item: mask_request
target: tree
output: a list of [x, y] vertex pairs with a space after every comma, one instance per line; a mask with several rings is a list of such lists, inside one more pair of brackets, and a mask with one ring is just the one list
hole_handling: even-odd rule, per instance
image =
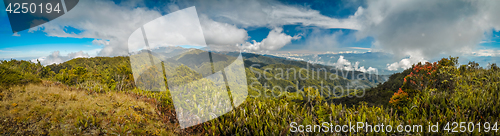
[[469, 69], [470, 70], [474, 70], [479, 69], [479, 64], [474, 61], [468, 63]]
[[489, 65], [490, 67], [489, 66], [490, 70], [496, 71], [500, 69], [497, 65], [498, 64], [494, 63]]
[[76, 83], [79, 83], [79, 80], [81, 83], [81, 80], [87, 72], [87, 69], [82, 67], [78, 67], [76, 68], [75, 68], [73, 72], [74, 72], [75, 75], [77, 75], [77, 79]]

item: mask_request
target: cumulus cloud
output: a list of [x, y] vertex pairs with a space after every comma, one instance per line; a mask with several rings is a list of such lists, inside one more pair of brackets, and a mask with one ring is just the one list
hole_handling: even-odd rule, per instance
[[[141, 26], [161, 16], [159, 11], [146, 8], [134, 7], [136, 5], [141, 5], [141, 3], [124, 3], [121, 5], [116, 5], [113, 1], [95, 0], [89, 1], [81, 1], [71, 12], [55, 20], [36, 28], [31, 29], [30, 31], [35, 31], [42, 30], [50, 36], [65, 37], [88, 38], [95, 38], [93, 44], [105, 46], [98, 55], [106, 56], [127, 55], [128, 53], [127, 41], [130, 34]], [[200, 15], [200, 21], [196, 20], [197, 23], [201, 23], [205, 38], [207, 45], [233, 45], [243, 43], [249, 38], [246, 30], [237, 28], [236, 26], [226, 23], [217, 22], [209, 18], [205, 15]], [[83, 31], [77, 34], [64, 31], [64, 27], [70, 26]], [[163, 37], [163, 41], [167, 40], [174, 43], [183, 39], [172, 37]], [[183, 24], [190, 23], [188, 19], [180, 19], [187, 22], [175, 22], [178, 24]], [[106, 11], [98, 10], [87, 10], [90, 9], [102, 9]], [[185, 29], [184, 33], [189, 33], [191, 32]], [[158, 33], [147, 35], [152, 37]], [[110, 14], [101, 14], [104, 12]], [[174, 28], [179, 26], [170, 26]], [[158, 26], [162, 27], [166, 26]]]
[[106, 46], [109, 45], [110, 41], [109, 43], [109, 40], [97, 39], [95, 39], [91, 42], [95, 45], [102, 45]]
[[395, 71], [399, 69], [404, 69], [402, 70], [410, 68], [412, 65], [420, 62], [425, 63], [423, 62], [427, 62], [429, 61], [422, 59], [424, 58], [409, 57], [411, 58], [407, 58], [400, 60], [402, 61], [391, 63], [393, 64], [387, 64], [387, 69], [391, 71]]
[[[197, 13], [195, 8], [191, 7], [186, 9], [174, 12], [156, 19], [145, 24], [141, 28], [137, 28], [131, 35], [128, 39], [129, 40], [128, 45], [130, 51], [135, 51], [139, 49], [145, 48], [144, 41], [143, 37], [146, 37], [150, 48], [155, 48], [169, 46], [186, 45], [206, 47], [205, 40]], [[144, 30], [144, 36], [142, 30]]]
[[362, 25], [357, 35], [358, 39], [370, 36], [374, 38], [378, 44], [374, 44], [373, 48], [378, 49], [395, 54], [398, 58], [409, 56], [430, 58], [439, 56], [440, 54], [457, 55], [470, 52], [484, 37], [484, 33], [490, 33], [493, 28], [499, 30], [500, 26], [500, 15], [498, 17], [500, 2], [496, 1], [472, 1], [464, 0], [442, 1], [431, 1], [409, 0], [400, 1], [386, 0], [368, 1], [366, 8], [356, 17]]
[[12, 36], [16, 36], [17, 37], [22, 36], [16, 32], [15, 34], [14, 32]]
[[370, 67], [366, 69], [365, 68], [364, 66], [357, 67], [359, 66], [359, 62], [355, 62], [354, 66], [353, 66], [355, 69], [355, 71], [367, 72], [372, 73], [379, 73], [377, 72], [378, 70], [376, 68]]
[[260, 42], [256, 42], [255, 40], [251, 41], [254, 43], [247, 42], [243, 44], [241, 44], [241, 48], [243, 49], [250, 50], [277, 50], [290, 43], [291, 43], [292, 40], [300, 39], [302, 37], [299, 35], [291, 36], [281, 32], [284, 30], [281, 28], [274, 28], [274, 29], [270, 31], [267, 37]]
[[[292, 6], [288, 6], [276, 1], [260, 1], [256, 0], [246, 1], [202, 1], [170, 3], [163, 7], [152, 9], [144, 7], [145, 3], [136, 1], [122, 2], [118, 4], [112, 1], [104, 0], [88, 0], [82, 1], [70, 12], [52, 21], [35, 28], [30, 29], [31, 32], [36, 31], [42, 31], [46, 32], [48, 36], [86, 38], [95, 38], [94, 44], [105, 46], [98, 54], [104, 56], [128, 55], [127, 39], [133, 31], [148, 22], [160, 17], [165, 12], [173, 12], [177, 10], [193, 6], [196, 6], [199, 14], [201, 24], [205, 37], [206, 43], [210, 45], [229, 45], [244, 44], [248, 37], [247, 31], [237, 27], [276, 27], [289, 24], [297, 24], [318, 26], [326, 28], [342, 28], [355, 29], [360, 27], [353, 16], [346, 19], [336, 19], [321, 15], [318, 11], [306, 7]], [[275, 29], [271, 32], [268, 40], [260, 42], [265, 46], [255, 46], [261, 49], [273, 50], [278, 49], [289, 43], [289, 39], [297, 38], [280, 33], [282, 30]], [[72, 27], [81, 31], [80, 33], [65, 32], [65, 27]], [[98, 10], [88, 10], [90, 9], [100, 9]]]
[[277, 26], [299, 24], [309, 26], [317, 26], [325, 28], [335, 28], [356, 29], [360, 28], [360, 26], [356, 19], [359, 14], [353, 15], [345, 19], [338, 19], [329, 17], [322, 15], [319, 11], [308, 8], [310, 7], [285, 5], [277, 1], [269, 0], [223, 0], [217, 1], [196, 0], [192, 1], [181, 1], [171, 4], [181, 7], [188, 7], [194, 5], [199, 9], [200, 13], [203, 13], [219, 22], [225, 22], [246, 28], [247, 27], [260, 27]]
[[335, 64], [334, 62], [333, 65], [333, 66], [337, 67], [335, 68], [351, 71], [358, 71], [363, 72], [376, 73], [378, 70], [375, 68], [371, 67], [367, 68], [367, 69], [363, 66], [360, 67], [359, 64], [361, 62], [356, 61], [354, 64], [349, 61], [349, 60], [343, 58], [345, 57], [341, 55]]
[[328, 33], [326, 34], [317, 29], [314, 29], [305, 39], [305, 43], [304, 48], [309, 49], [307, 50], [322, 51], [327, 51], [338, 50], [340, 44], [338, 41], [338, 36], [343, 34], [344, 33], [340, 31], [332, 33]]
[[[90, 57], [89, 54], [82, 51], [71, 53], [70, 53], [65, 56], [60, 55], [60, 52], [58, 51], [54, 51], [51, 55], [44, 57], [38, 58], [38, 62], [39, 60], [41, 64], [44, 65], [58, 64], [75, 58], [83, 58]], [[33, 59], [35, 60], [31, 60], [32, 62], [36, 62], [37, 59]]]
[[474, 51], [473, 50], [472, 55], [477, 56], [500, 56], [500, 52], [499, 50], [489, 49], [480, 49], [482, 50]]
[[202, 15], [200, 20], [195, 7], [185, 8], [168, 14], [153, 20], [143, 25], [145, 35], [143, 36], [142, 28], [137, 28], [128, 39], [129, 52], [133, 52], [147, 47], [144, 43], [144, 36], [147, 38], [149, 48], [154, 48], [170, 46], [181, 46], [185, 45], [203, 47], [210, 46], [207, 49], [215, 50], [228, 49], [227, 47], [231, 47], [235, 48], [235, 45], [239, 43], [243, 43], [248, 37], [246, 30], [238, 28], [231, 24], [216, 22]]
[[351, 64], [352, 66], [351, 62], [350, 62], [346, 59], [344, 59], [344, 56], [340, 56], [336, 63], [332, 64], [337, 68], [347, 70], [352, 70], [353, 66], [352, 68]]
[[[300, 36], [292, 36], [284, 34], [281, 26], [288, 25], [316, 26], [320, 28], [339, 28], [360, 30], [356, 33], [357, 38], [373, 37], [375, 41], [371, 51], [381, 51], [393, 53], [396, 58], [401, 58], [409, 56], [416, 58], [432, 58], [441, 54], [454, 55], [466, 53], [472, 53], [475, 46], [484, 39], [484, 35], [493, 29], [500, 30], [499, 1], [420, 1], [416, 0], [394, 1], [389, 0], [367, 1], [365, 8], [359, 7], [355, 14], [346, 18], [340, 19], [324, 16], [318, 11], [305, 6], [295, 5], [286, 5], [277, 1], [253, 0], [237, 0], [205, 1], [201, 0], [189, 1], [177, 1], [151, 9], [145, 7], [143, 2], [135, 1], [122, 2], [118, 4], [109, 0], [86, 0], [79, 3], [73, 10], [62, 16], [30, 31], [44, 31], [50, 36], [85, 38], [95, 38], [94, 44], [105, 46], [98, 54], [104, 56], [128, 55], [127, 39], [133, 31], [146, 23], [159, 17], [163, 14], [194, 6], [196, 6], [207, 45], [239, 45], [248, 50], [278, 50]], [[311, 45], [309, 49], [331, 49], [338, 45], [336, 37], [340, 33], [306, 36], [306, 43]], [[256, 41], [246, 42], [249, 38], [246, 30], [241, 28], [254, 28], [261, 27], [277, 28], [272, 30], [267, 38], [260, 42]], [[64, 27], [72, 27], [81, 31], [81, 33], [70, 33], [65, 31]]]
[[210, 19], [205, 15], [201, 15], [200, 18], [200, 22], [206, 42], [207, 45], [219, 46], [223, 45], [228, 46], [226, 45], [230, 45], [232, 46], [237, 44], [244, 43], [249, 37], [247, 31], [244, 29], [237, 28], [236, 26], [227, 23], [217, 22]]
[[[65, 37], [88, 38], [92, 38], [99, 39], [95, 42], [99, 44], [103, 43], [106, 44], [100, 52], [99, 55], [105, 56], [128, 55], [127, 44], [127, 38], [133, 31], [145, 23], [161, 16], [160, 12], [146, 8], [138, 7], [137, 8], [124, 5], [116, 5], [113, 1], [95, 0], [87, 0], [85, 1], [80, 1], [71, 11], [60, 17], [54, 20], [29, 30], [32, 31], [36, 31], [41, 30], [47, 33], [48, 36]], [[69, 26], [82, 31], [81, 33], [70, 33], [63, 30], [68, 26]], [[109, 43], [104, 42], [99, 40], [109, 40]]]

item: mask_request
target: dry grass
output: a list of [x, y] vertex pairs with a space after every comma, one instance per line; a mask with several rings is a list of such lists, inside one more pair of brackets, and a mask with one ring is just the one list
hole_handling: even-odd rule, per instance
[[159, 116], [155, 110], [155, 105], [148, 103], [130, 95], [116, 92], [110, 92], [101, 94], [91, 93], [70, 88], [60, 84], [49, 82], [44, 82], [36, 86], [35, 84], [21, 86], [17, 86], [6, 89], [0, 89], [0, 134], [7, 135], [71, 135], [75, 134], [80, 135], [100, 135], [104, 134], [113, 135], [172, 135], [171, 131], [164, 129], [168, 127], [161, 122]]

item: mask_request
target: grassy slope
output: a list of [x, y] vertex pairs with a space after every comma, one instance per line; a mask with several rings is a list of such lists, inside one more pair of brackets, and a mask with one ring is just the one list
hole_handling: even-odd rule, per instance
[[[142, 114], [134, 108], [134, 98], [119, 91], [111, 91], [99, 94], [90, 93], [96, 91], [69, 91], [63, 86], [53, 89], [68, 92], [78, 92], [82, 93], [75, 103], [82, 103], [91, 107], [79, 109], [65, 110], [59, 115], [53, 113], [59, 113], [55, 104], [71, 106], [71, 94], [62, 95], [49, 91], [51, 87], [36, 85], [21, 86], [1, 90], [2, 101], [0, 111], [2, 126], [1, 130], [27, 132], [19, 134], [41, 134], [45, 132], [71, 134], [77, 134], [83, 129], [85, 134], [107, 133], [112, 134], [128, 125], [132, 134], [150, 134], [146, 130], [162, 130], [161, 126], [166, 126], [164, 132], [182, 135], [191, 134], [208, 134], [219, 135], [236, 134], [261, 135], [268, 134], [275, 135], [296, 134], [290, 132], [290, 122], [296, 122], [302, 125], [319, 125], [323, 122], [330, 122], [343, 125], [352, 122], [368, 122], [372, 124], [389, 124], [394, 127], [399, 124], [408, 125], [427, 125], [438, 122], [442, 128], [446, 122], [500, 122], [498, 109], [500, 109], [498, 87], [500, 79], [500, 71], [498, 67], [485, 69], [463, 66], [458, 69], [454, 66], [448, 66], [447, 61], [443, 61], [434, 73], [418, 72], [411, 69], [392, 76], [390, 80], [372, 90], [371, 97], [363, 97], [368, 104], [360, 104], [355, 99], [352, 106], [327, 103], [314, 95], [304, 94], [313, 99], [302, 99], [298, 97], [260, 98], [249, 98], [241, 105], [229, 113], [210, 121], [179, 131], [170, 97], [160, 93], [154, 93], [135, 89], [127, 91], [138, 94], [134, 96], [144, 96], [155, 99], [156, 111], [162, 113], [157, 117], [151, 115], [142, 118], [146, 121], [159, 119], [167, 125], [149, 123], [141, 125], [134, 120], [134, 114]], [[410, 102], [399, 109], [392, 106], [370, 106], [371, 104], [378, 105], [388, 105], [387, 100], [399, 87], [409, 92], [413, 90], [417, 92], [409, 97]], [[424, 76], [429, 79], [415, 81], [425, 83], [426, 88], [405, 88], [404, 79], [410, 72], [414, 73], [413, 77]], [[89, 114], [102, 119], [98, 121], [93, 121], [90, 117], [90, 122], [97, 122], [98, 126], [89, 129]], [[112, 118], [99, 112], [107, 109], [117, 111]], [[494, 135], [499, 133], [476, 131], [468, 134], [473, 135], [485, 134]], [[432, 135], [458, 134], [441, 131]], [[119, 100], [125, 104], [117, 107], [112, 106]], [[123, 98], [112, 101], [111, 96]], [[52, 123], [52, 116], [59, 117]], [[106, 118], [114, 122], [106, 124]], [[120, 123], [119, 116], [126, 120]], [[32, 93], [26, 92], [40, 92], [36, 96]], [[396, 134], [417, 134], [404, 132]], [[409, 77], [406, 86], [411, 82]], [[119, 110], [123, 113], [118, 116]], [[149, 109], [146, 105], [143, 109]], [[84, 119], [83, 123], [77, 123]], [[368, 133], [359, 132], [363, 135]], [[426, 127], [423, 132], [427, 132]]]
[[172, 126], [166, 126], [161, 122], [153, 104], [141, 100], [127, 94], [115, 92], [110, 92], [103, 94], [89, 94], [88, 92], [74, 89], [60, 84], [49, 82], [45, 82], [42, 84], [34, 84], [18, 86], [1, 90], [0, 113], [0, 134], [13, 135], [39, 135], [43, 134], [70, 135], [75, 134], [79, 135], [84, 134], [98, 135], [103, 134], [111, 134], [115, 135], [120, 134], [149, 135], [156, 134], [172, 134], [163, 128]]
[[366, 89], [366, 92], [364, 96], [359, 98], [357, 97], [353, 97], [351, 98], [345, 97], [338, 99], [333, 100], [331, 101], [337, 104], [356, 105], [360, 103], [361, 102], [367, 102], [368, 105], [373, 106], [383, 106], [387, 107], [389, 105], [389, 101], [392, 96], [403, 84], [403, 78], [410, 73], [410, 70], [405, 70], [405, 71], [391, 75], [387, 81], [378, 85], [378, 86], [372, 88]]

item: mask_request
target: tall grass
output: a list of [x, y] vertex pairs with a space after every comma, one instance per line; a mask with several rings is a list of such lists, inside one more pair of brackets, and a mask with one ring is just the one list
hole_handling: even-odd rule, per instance
[[72, 134], [80, 135], [84, 134], [97, 135], [101, 135], [105, 134], [112, 135], [125, 135], [129, 134], [138, 135], [159, 135], [172, 134], [164, 129], [169, 127], [158, 121], [159, 117], [155, 109], [155, 105], [148, 103], [137, 98], [123, 93], [111, 92], [103, 94], [91, 94], [86, 91], [79, 90], [55, 83], [45, 82], [45, 85], [27, 85], [17, 86], [1, 90], [2, 97], [0, 103], [0, 134], [9, 135], [74, 135]]

